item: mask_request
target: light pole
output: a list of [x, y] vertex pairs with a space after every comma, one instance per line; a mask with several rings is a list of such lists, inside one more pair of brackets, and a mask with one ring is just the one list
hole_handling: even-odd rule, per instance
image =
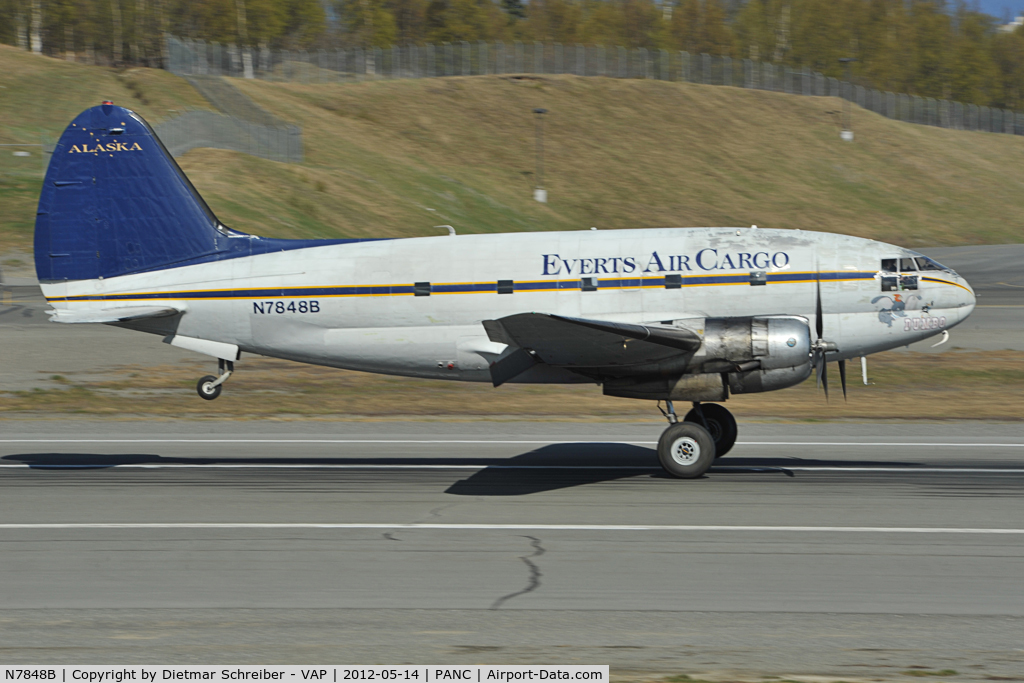
[[536, 117], [535, 133], [536, 145], [536, 185], [534, 191], [534, 199], [539, 202], [543, 203], [547, 203], [547, 192], [543, 185], [543, 116], [548, 110], [541, 108], [536, 108], [532, 110]]
[[841, 139], [845, 141], [853, 141], [854, 137], [851, 124], [851, 103], [850, 105], [852, 83], [850, 69], [850, 64], [857, 60], [847, 57], [838, 60], [845, 68], [847, 90], [844, 105], [844, 114], [843, 129], [841, 132]]

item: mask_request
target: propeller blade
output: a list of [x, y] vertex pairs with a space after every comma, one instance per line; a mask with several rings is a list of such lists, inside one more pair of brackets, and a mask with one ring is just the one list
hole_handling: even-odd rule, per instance
[[820, 286], [820, 280], [818, 276], [818, 272], [817, 269], [815, 273], [816, 277], [816, 327], [817, 337], [819, 340], [824, 338], [823, 331], [823, 316], [821, 295]]
[[823, 388], [825, 393], [826, 400], [828, 400], [827, 366], [823, 352], [815, 352], [814, 359], [814, 366], [818, 389]]
[[829, 396], [827, 374], [827, 363], [824, 358], [824, 355], [822, 355], [821, 368], [821, 375], [820, 375], [822, 387], [823, 388], [826, 400], [828, 403]]
[[844, 400], [847, 400], [846, 368], [846, 360], [839, 360], [838, 365]]

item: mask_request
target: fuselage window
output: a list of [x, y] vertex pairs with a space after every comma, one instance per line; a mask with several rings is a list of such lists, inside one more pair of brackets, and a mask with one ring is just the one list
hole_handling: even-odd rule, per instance
[[898, 272], [897, 264], [898, 266], [898, 259], [894, 258], [888, 259], [882, 259], [881, 264], [881, 270], [884, 272], [891, 272], [893, 273]]

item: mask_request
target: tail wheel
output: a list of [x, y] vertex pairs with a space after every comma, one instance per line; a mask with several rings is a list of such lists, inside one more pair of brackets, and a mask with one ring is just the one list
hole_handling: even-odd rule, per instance
[[702, 476], [715, 460], [715, 444], [708, 431], [698, 424], [687, 422], [677, 422], [664, 431], [658, 443], [658, 454], [661, 465], [669, 475], [679, 478], [690, 479]]
[[715, 443], [716, 457], [721, 457], [730, 451], [735, 444], [738, 434], [738, 427], [735, 419], [731, 412], [720, 404], [708, 403], [701, 403], [700, 409], [703, 413], [703, 421], [697, 408], [691, 409], [684, 418], [684, 422], [693, 423], [703, 426], [706, 420], [706, 428]]
[[197, 384], [197, 392], [200, 397], [206, 400], [215, 400], [221, 393], [223, 384], [213, 385], [218, 378], [216, 376], [208, 375], [201, 378]]

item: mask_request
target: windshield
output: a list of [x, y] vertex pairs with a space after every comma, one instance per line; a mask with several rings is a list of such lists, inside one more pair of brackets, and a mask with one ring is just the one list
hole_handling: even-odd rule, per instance
[[918, 270], [923, 271], [942, 271], [955, 274], [951, 268], [945, 266], [930, 258], [923, 255], [915, 254], [914, 259]]

